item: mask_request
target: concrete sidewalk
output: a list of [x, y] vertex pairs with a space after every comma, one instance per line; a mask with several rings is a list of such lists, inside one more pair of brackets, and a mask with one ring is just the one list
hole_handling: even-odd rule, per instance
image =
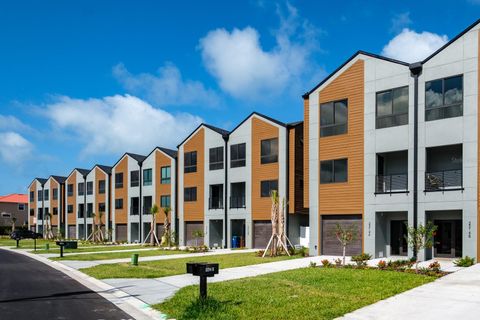
[[450, 274], [431, 283], [418, 287], [395, 296], [378, 302], [345, 315], [345, 316], [339, 319], [350, 320], [386, 320], [421, 319], [423, 320], [454, 319], [458, 318], [464, 320], [475, 319], [479, 319], [480, 311], [480, 263], [468, 268], [463, 268], [457, 272]]

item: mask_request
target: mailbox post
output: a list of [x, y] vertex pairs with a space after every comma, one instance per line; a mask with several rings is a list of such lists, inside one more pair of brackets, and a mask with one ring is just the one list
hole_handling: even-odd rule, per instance
[[56, 243], [60, 248], [60, 258], [63, 258], [63, 251], [64, 247], [66, 244], [66, 242], [64, 241], [56, 241]]
[[202, 262], [200, 263], [187, 263], [186, 265], [187, 269], [187, 273], [189, 273], [195, 276], [200, 276], [200, 299], [207, 299], [207, 277], [214, 277], [214, 275], [219, 273], [219, 263], [208, 263]]
[[15, 238], [16, 242], [16, 248], [19, 248], [19, 245], [20, 237], [17, 237]]

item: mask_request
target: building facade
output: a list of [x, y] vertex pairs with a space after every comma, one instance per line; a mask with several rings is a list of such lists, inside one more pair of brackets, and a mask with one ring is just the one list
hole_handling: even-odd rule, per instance
[[0, 227], [6, 227], [6, 231], [15, 224], [15, 227], [24, 227], [28, 226], [28, 196], [24, 194], [11, 194], [4, 196], [0, 196]]

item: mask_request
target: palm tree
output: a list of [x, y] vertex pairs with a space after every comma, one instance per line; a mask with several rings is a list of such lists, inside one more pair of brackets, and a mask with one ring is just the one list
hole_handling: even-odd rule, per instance
[[153, 204], [153, 205], [150, 210], [150, 214], [152, 215], [151, 221], [150, 240], [150, 245], [153, 246], [154, 246], [156, 239], [158, 242], [158, 239], [156, 235], [156, 218], [159, 211], [159, 208], [157, 204]]
[[169, 207], [165, 207], [164, 206], [163, 211], [165, 215], [164, 226], [164, 236], [166, 239], [166, 243], [169, 248], [171, 245], [171, 244], [170, 224], [168, 218], [170, 211], [171, 213], [171, 208]]
[[45, 235], [47, 239], [52, 239], [54, 237], [51, 228], [51, 220], [52, 214], [48, 211], [45, 213], [46, 223], [45, 227], [46, 231], [46, 235]]

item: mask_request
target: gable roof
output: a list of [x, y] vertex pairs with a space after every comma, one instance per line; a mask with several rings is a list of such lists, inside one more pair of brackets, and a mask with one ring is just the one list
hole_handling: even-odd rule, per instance
[[39, 178], [37, 177], [35, 178], [31, 181], [31, 182], [28, 187], [30, 188], [30, 187], [33, 183], [33, 182], [37, 181], [42, 185], [44, 185], [46, 183], [47, 179], [43, 178]]
[[237, 129], [244, 123], [253, 116], [255, 115], [275, 123], [278, 125], [285, 127], [287, 126], [286, 124], [280, 121], [265, 115], [257, 112], [253, 112], [250, 114], [243, 120], [233, 129], [231, 130], [229, 134], [233, 133], [236, 129]]
[[126, 152], [119, 158], [111, 168], [112, 169], [127, 155], [132, 158], [138, 162], [143, 162], [146, 158], [146, 156], [133, 153], [127, 152]]
[[177, 157], [177, 151], [170, 149], [162, 147], [159, 147], [157, 146], [145, 157], [148, 158], [157, 150], [159, 150], [168, 156], [174, 159]]
[[202, 126], [207, 128], [216, 132], [224, 137], [229, 135], [229, 131], [210, 125], [203, 123], [202, 123], [194, 129], [181, 143], [177, 145], [177, 149], [178, 148], [186, 142], [196, 131], [202, 127]]
[[[110, 166], [96, 164], [94, 167], [94, 168], [97, 167], [99, 168], [106, 173], [109, 174], [111, 173], [112, 167]], [[93, 171], [93, 168], [92, 169]]]
[[0, 203], [28, 203], [28, 196], [25, 194], [8, 194], [10, 195], [0, 196]]
[[54, 175], [49, 176], [59, 183], [64, 183], [66, 181], [67, 177]]
[[68, 174], [67, 179], [74, 173], [72, 172], [78, 171], [82, 176], [86, 176], [90, 170], [81, 168], [73, 168], [75, 169], [71, 169], [73, 170]]

